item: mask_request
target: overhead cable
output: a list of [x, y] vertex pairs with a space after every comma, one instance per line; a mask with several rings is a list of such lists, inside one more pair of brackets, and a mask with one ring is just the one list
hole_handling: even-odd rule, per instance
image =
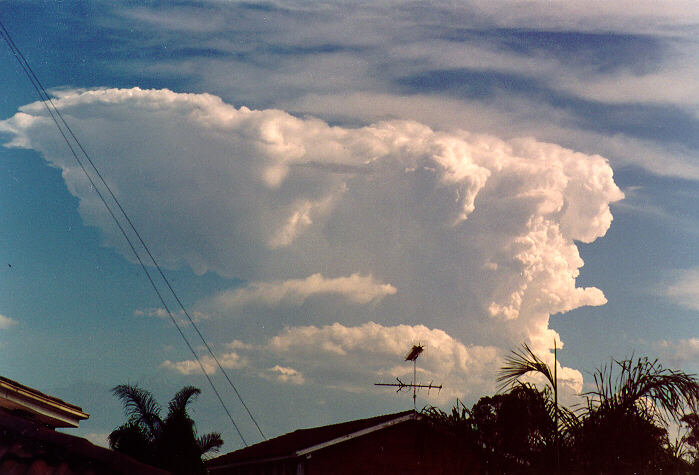
[[68, 136], [71, 137], [116, 205], [148, 256], [164, 282], [217, 365], [240, 401], [262, 437], [265, 437], [258, 423], [230, 378], [179, 297], [127, 213], [94, 163], [90, 156], [76, 136], [48, 94], [26, 59], [12, 39], [4, 25], [0, 20], [0, 33], [35, 89], [39, 97], [58, 129], [80, 167], [88, 179], [132, 250], [167, 313], [201, 368], [209, 383], [240, 437], [244, 445], [248, 445], [196, 352], [182, 330], [146, 267], [131, 239], [105, 197], [87, 170], [75, 149]]

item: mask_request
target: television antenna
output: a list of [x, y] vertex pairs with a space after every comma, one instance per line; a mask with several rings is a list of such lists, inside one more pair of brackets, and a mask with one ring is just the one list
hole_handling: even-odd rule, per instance
[[375, 386], [380, 386], [397, 387], [396, 393], [405, 389], [409, 390], [412, 389], [413, 393], [413, 399], [414, 411], [416, 408], [416, 391], [420, 388], [426, 388], [429, 390], [434, 389], [441, 390], [443, 385], [435, 385], [431, 382], [428, 384], [419, 384], [416, 380], [416, 362], [418, 357], [424, 350], [424, 346], [420, 344], [416, 344], [412, 348], [405, 358], [405, 361], [413, 361], [413, 378], [411, 383], [406, 383], [400, 380], [400, 378], [396, 377], [397, 383], [374, 383]]

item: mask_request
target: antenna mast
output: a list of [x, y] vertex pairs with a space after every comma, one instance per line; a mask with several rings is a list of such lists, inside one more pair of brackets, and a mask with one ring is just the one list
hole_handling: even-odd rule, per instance
[[424, 350], [424, 346], [419, 344], [413, 346], [411, 350], [405, 358], [405, 361], [413, 361], [413, 379], [411, 383], [405, 383], [396, 377], [397, 383], [374, 383], [375, 386], [382, 386], [397, 387], [396, 393], [404, 389], [413, 390], [413, 399], [414, 411], [416, 408], [416, 392], [418, 388], [427, 388], [429, 393], [429, 389], [436, 389], [441, 390], [443, 385], [435, 385], [431, 383], [427, 384], [418, 384], [416, 380], [416, 362], [418, 357]]

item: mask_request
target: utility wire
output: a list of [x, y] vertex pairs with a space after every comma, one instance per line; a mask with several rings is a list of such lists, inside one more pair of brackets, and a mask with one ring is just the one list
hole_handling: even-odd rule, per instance
[[[246, 442], [233, 418], [194, 349], [174, 317], [127, 233], [109, 205], [85, 167], [63, 129], [56, 118], [58, 111], [21, 52], [16, 46], [5, 27], [0, 20], [0, 28], [3, 34], [3, 38], [6, 42], [38, 94], [42, 103], [50, 115], [74, 157], [111, 216], [132, 250], [167, 313], [199, 365], [223, 408], [231, 421], [242, 441], [247, 446]], [[80, 145], [77, 139], [73, 136], [74, 140]], [[53, 108], [49, 107], [48, 102]]]
[[[236, 387], [212, 350], [210, 346], [177, 294], [145, 242], [123, 207], [81, 143], [71, 129], [37, 77], [26, 59], [11, 38], [1, 21], [2, 29], [11, 44], [11, 49], [19, 54], [20, 62], [26, 65], [25, 73], [31, 74], [32, 83], [39, 94], [47, 109], [52, 112], [46, 104], [47, 100], [63, 125], [77, 145], [118, 208], [153, 263], [158, 272], [190, 323], [200, 338], [202, 342], [233, 390], [262, 437], [266, 439], [258, 423]], [[51, 114], [57, 126], [61, 129], [55, 117]], [[71, 150], [75, 156], [75, 152], [71, 147]]]
[[4, 25], [0, 20], [0, 27], [5, 41], [35, 89], [45, 107], [59, 130], [75, 159], [95, 190], [111, 216], [124, 236], [173, 323], [197, 361], [218, 399], [245, 445], [247, 444], [244, 438], [199, 358], [174, 317], [127, 233], [83, 164], [62, 127], [61, 123], [77, 145], [118, 208], [158, 271], [161, 277], [214, 360], [257, 428], [261, 436], [266, 439], [258, 423], [230, 378], [172, 286], [153, 255], [130, 218], [94, 163], [48, 94], [26, 59], [12, 39]]

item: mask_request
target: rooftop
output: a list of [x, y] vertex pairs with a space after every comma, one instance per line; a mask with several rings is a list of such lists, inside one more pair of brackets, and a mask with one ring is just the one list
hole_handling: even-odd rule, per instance
[[0, 376], [0, 407], [10, 412], [54, 428], [59, 427], [78, 427], [80, 421], [90, 417], [87, 413], [83, 412], [81, 407], [66, 402], [56, 397], [51, 396], [7, 378]]
[[414, 410], [384, 415], [371, 418], [306, 429], [302, 429], [223, 455], [211, 460], [208, 464], [210, 468], [240, 464], [244, 464], [250, 461], [270, 460], [297, 457], [336, 443], [406, 420], [415, 419], [420, 417]]
[[82, 438], [60, 432], [41, 426], [30, 420], [4, 411], [0, 411], [0, 473], [26, 474], [47, 473], [77, 473], [122, 474], [126, 473], [164, 475], [169, 472], [141, 463], [123, 454], [97, 446]]

